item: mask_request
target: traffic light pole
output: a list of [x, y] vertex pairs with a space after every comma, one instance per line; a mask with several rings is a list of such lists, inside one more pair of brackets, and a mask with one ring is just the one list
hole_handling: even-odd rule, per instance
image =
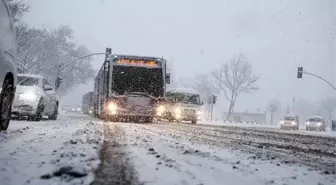
[[[59, 75], [61, 71], [62, 70], [73, 63], [81, 59], [86, 58], [91, 56], [100, 55], [104, 55], [108, 54], [105, 52], [103, 53], [93, 53], [82, 56], [74, 59], [62, 65], [60, 64], [58, 68], [56, 80], [55, 84], [56, 86], [56, 88], [58, 88], [57, 85], [58, 82], [57, 82], [59, 79]], [[111, 52], [110, 49], [109, 52]], [[107, 53], [109, 54], [110, 54], [112, 53]]]
[[329, 82], [325, 79], [319, 76], [312, 73], [306, 72], [307, 71], [302, 71], [303, 74], [305, 74], [313, 76], [320, 79], [328, 84], [336, 91], [336, 87]]

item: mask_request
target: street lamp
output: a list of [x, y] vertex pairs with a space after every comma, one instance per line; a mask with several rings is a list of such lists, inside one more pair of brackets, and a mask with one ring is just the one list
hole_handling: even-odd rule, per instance
[[105, 55], [105, 60], [107, 60], [108, 56], [112, 54], [112, 49], [110, 48], [106, 48], [106, 51], [103, 53], [94, 53], [85, 55], [74, 59], [62, 65], [60, 64], [58, 68], [57, 75], [55, 82], [55, 87], [56, 89], [59, 88], [59, 87], [62, 82], [63, 78], [59, 76], [60, 71], [68, 66], [78, 60], [92, 56], [99, 55]]

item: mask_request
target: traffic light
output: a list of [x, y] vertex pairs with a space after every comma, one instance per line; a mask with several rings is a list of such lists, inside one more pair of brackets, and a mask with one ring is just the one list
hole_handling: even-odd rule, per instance
[[212, 100], [214, 101], [211, 103], [215, 104], [217, 100], [217, 96], [213, 95]]
[[303, 67], [298, 67], [297, 79], [298, 78], [302, 78], [303, 74]]
[[104, 53], [106, 53], [105, 58], [107, 60], [109, 55], [112, 54], [112, 49], [110, 48], [106, 48], [106, 52]]
[[60, 87], [60, 83], [61, 84], [63, 79], [61, 77], [57, 77], [55, 83], [55, 87], [56, 89]]

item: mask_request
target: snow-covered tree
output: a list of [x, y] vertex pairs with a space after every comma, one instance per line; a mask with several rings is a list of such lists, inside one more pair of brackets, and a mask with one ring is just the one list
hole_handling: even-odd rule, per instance
[[[38, 29], [29, 27], [29, 25], [21, 21], [22, 16], [29, 11], [29, 7], [21, 0], [9, 0], [9, 5], [15, 24], [18, 44], [17, 51], [17, 57], [18, 71], [22, 73], [42, 74], [48, 78], [52, 83], [56, 77], [58, 66], [76, 58], [90, 53], [86, 47], [76, 45], [73, 38], [73, 30], [68, 26], [61, 26], [55, 29]], [[60, 74], [64, 79], [63, 83], [60, 88], [60, 92], [65, 92], [75, 85], [80, 83], [84, 83], [93, 78], [94, 72], [90, 64], [90, 58], [86, 58], [78, 61], [64, 70]]]
[[[86, 47], [76, 45], [73, 40], [73, 32], [71, 28], [67, 26], [62, 26], [58, 28], [49, 30], [45, 29], [42, 30], [28, 27], [28, 26], [23, 24], [17, 29], [18, 45], [18, 64], [21, 72], [25, 73], [40, 74], [46, 76], [49, 80], [53, 82], [57, 75], [58, 67], [76, 58], [90, 53]], [[60, 92], [65, 92], [75, 85], [80, 83], [84, 83], [93, 78], [94, 72], [90, 63], [90, 58], [86, 58], [78, 61], [62, 71], [60, 74], [64, 79], [63, 83], [60, 89]]]
[[253, 91], [260, 89], [255, 85], [259, 78], [252, 70], [251, 65], [241, 53], [231, 59], [229, 63], [222, 64], [220, 68], [212, 73], [212, 74], [215, 79], [216, 84], [221, 90], [224, 94], [224, 96], [229, 102], [229, 107], [227, 117], [228, 120], [230, 118], [238, 96], [243, 93], [249, 93]]
[[13, 15], [13, 20], [15, 23], [19, 22], [19, 21], [22, 17], [24, 14], [25, 13], [29, 11], [29, 7], [25, 4], [24, 4], [22, 0], [11, 0], [7, 1], [9, 2], [9, 7], [11, 11], [12, 17]]
[[273, 119], [274, 113], [278, 111], [280, 109], [281, 103], [277, 100], [271, 100], [268, 104], [266, 108], [271, 114], [271, 124], [273, 124]]

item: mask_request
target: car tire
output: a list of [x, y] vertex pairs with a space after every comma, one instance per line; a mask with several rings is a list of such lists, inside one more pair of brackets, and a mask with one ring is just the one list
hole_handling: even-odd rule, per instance
[[49, 120], [57, 120], [58, 114], [58, 107], [59, 109], [58, 101], [55, 106], [55, 108], [53, 114], [49, 116], [48, 117]]
[[152, 123], [153, 122], [153, 118], [152, 117], [148, 117], [144, 119], [145, 121], [145, 123]]
[[193, 124], [197, 124], [197, 120], [192, 120], [191, 123]]
[[37, 121], [41, 121], [43, 116], [44, 110], [44, 108], [43, 99], [40, 99], [40, 100], [37, 107], [36, 114], [33, 116], [29, 116], [28, 119], [29, 120]]
[[12, 84], [13, 84], [11, 79], [5, 79], [2, 89], [3, 89], [2, 93], [0, 95], [0, 131], [3, 130], [7, 130], [8, 128], [11, 117], [11, 109], [14, 97], [14, 89]]

